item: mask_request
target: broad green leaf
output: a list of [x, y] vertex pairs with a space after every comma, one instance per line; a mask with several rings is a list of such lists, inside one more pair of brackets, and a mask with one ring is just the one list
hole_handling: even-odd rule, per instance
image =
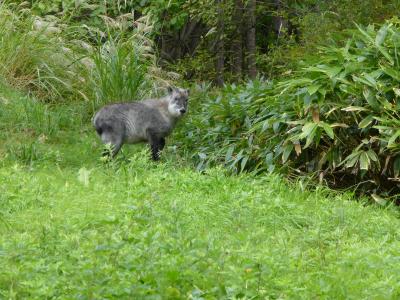
[[244, 156], [242, 160], [241, 161], [241, 171], [242, 173], [246, 165], [249, 158], [248, 156]]
[[322, 95], [323, 99], [325, 99], [327, 92], [328, 91], [324, 88], [319, 88], [318, 92]]
[[306, 124], [302, 127], [302, 133], [300, 135], [300, 139], [302, 139], [309, 136], [312, 132], [318, 125], [316, 123], [310, 122]]
[[292, 128], [286, 132], [288, 135], [293, 134], [291, 133], [298, 132], [301, 128], [301, 126], [296, 126]]
[[355, 106], [348, 106], [350, 107], [343, 108], [342, 111], [351, 112], [363, 111], [367, 111], [369, 110], [363, 107]]
[[345, 84], [340, 84], [339, 87], [340, 90], [347, 94], [354, 95], [358, 97], [359, 95], [359, 91], [352, 86], [353, 85]]
[[276, 133], [279, 131], [279, 127], [281, 122], [279, 121], [275, 122], [274, 121], [272, 128], [273, 126], [273, 130], [275, 134]]
[[346, 167], [349, 168], [353, 167], [358, 161], [359, 159], [360, 153], [358, 152], [356, 152], [351, 154], [345, 159], [346, 163]]
[[342, 123], [334, 123], [330, 125], [332, 128], [338, 127], [342, 128], [346, 128], [350, 127], [346, 124]]
[[312, 95], [316, 93], [321, 87], [321, 85], [311, 85], [307, 87], [307, 90], [310, 95]]
[[400, 72], [397, 70], [391, 67], [383, 65], [380, 66], [380, 67], [383, 72], [394, 79], [398, 81], [400, 81]]
[[285, 163], [288, 159], [294, 147], [295, 146], [291, 143], [287, 144], [284, 148], [284, 149], [282, 157], [282, 162]]
[[382, 53], [392, 66], [393, 64], [394, 66], [394, 61], [392, 56], [386, 51], [384, 47], [380, 46], [377, 46], [378, 50]]
[[371, 196], [377, 204], [381, 205], [385, 205], [387, 204], [387, 200], [376, 194], [371, 194]]
[[394, 144], [396, 140], [400, 135], [400, 130], [397, 130], [390, 138], [388, 141], [388, 143], [387, 147], [389, 148], [393, 148]]
[[361, 129], [365, 128], [369, 125], [371, 124], [374, 119], [372, 115], [369, 115], [361, 121], [358, 125], [359, 128]]
[[343, 52], [344, 56], [348, 56], [350, 47], [351, 47], [352, 42], [353, 44], [353, 39], [349, 39], [346, 43], [346, 45], [343, 50]]
[[330, 77], [331, 78], [335, 77], [335, 76], [341, 72], [342, 68], [343, 67], [335, 66], [320, 65], [316, 66], [312, 66], [307, 68], [305, 68], [305, 70], [313, 72], [317, 72], [324, 73]]
[[351, 73], [353, 73], [363, 68], [362, 64], [354, 62], [350, 62], [346, 64], [345, 67], [346, 72]]
[[369, 157], [372, 161], [376, 162], [378, 161], [378, 157], [376, 153], [371, 149], [370, 148], [367, 152], [367, 153]]
[[286, 124], [293, 125], [301, 125], [305, 124], [306, 120], [304, 119], [301, 120], [289, 121], [286, 122]]
[[387, 35], [388, 29], [387, 25], [383, 25], [379, 30], [377, 33], [376, 37], [375, 42], [377, 46], [381, 46], [385, 40]]
[[235, 146], [233, 145], [231, 146], [230, 146], [226, 154], [225, 158], [225, 162], [227, 162], [231, 161], [233, 152], [235, 148]]
[[378, 69], [376, 69], [369, 73], [370, 76], [376, 80], [381, 78], [380, 77], [385, 73], [382, 70]]
[[370, 159], [366, 152], [362, 152], [360, 156], [360, 160], [359, 158], [360, 164], [360, 169], [363, 170], [368, 170], [369, 168], [370, 163]]
[[334, 139], [335, 135], [334, 136], [334, 132], [331, 126], [328, 124], [324, 122], [320, 122], [319, 124], [324, 130], [331, 139]]
[[369, 105], [375, 110], [379, 110], [380, 108], [380, 106], [375, 96], [372, 91], [368, 88], [364, 88], [363, 93], [364, 97]]
[[[379, 126], [377, 125], [372, 127], [375, 129], [379, 129], [377, 130], [383, 131], [392, 130], [392, 127], [386, 126]], [[377, 119], [376, 116], [375, 119]]]
[[304, 86], [305, 85], [310, 84], [314, 81], [312, 79], [306, 78], [298, 78], [300, 79], [295, 79], [286, 81], [278, 85], [278, 87], [282, 87], [283, 88], [280, 93], [281, 94], [283, 94], [289, 90], [296, 88], [300, 86]]
[[355, 82], [359, 82], [366, 85], [371, 87], [375, 89], [376, 89], [376, 85], [375, 85], [368, 80], [367, 80], [364, 78], [359, 77], [353, 74], [352, 77], [352, 78]]
[[310, 123], [306, 123], [302, 128], [303, 133], [307, 135], [311, 133], [310, 132], [317, 126], [315, 123], [309, 122]]
[[305, 94], [303, 99], [304, 103], [304, 107], [307, 108], [309, 107], [312, 101], [311, 96], [309, 94]]
[[[319, 130], [319, 128], [316, 128], [315, 133], [315, 135], [311, 138], [310, 139], [310, 145], [313, 142], [314, 143], [316, 147], [318, 147], [321, 139], [322, 134], [322, 130]], [[307, 141], [305, 146], [307, 146], [308, 148]]]
[[352, 83], [350, 81], [343, 78], [335, 78], [336, 81], [337, 79], [337, 81], [347, 85], [351, 85]]
[[365, 39], [363, 39], [367, 42], [373, 43], [374, 41], [374, 39], [362, 28], [357, 23], [356, 26], [362, 35], [362, 37], [363, 35]]
[[[314, 138], [317, 132], [317, 128], [319, 127], [315, 126], [307, 137], [305, 146], [304, 147], [304, 148], [308, 148], [314, 140]], [[315, 141], [317, 144], [318, 142], [319, 141]], [[320, 138], [316, 139], [318, 140]], [[317, 125], [316, 123], [315, 125]]]
[[358, 158], [361, 152], [357, 150], [353, 150], [353, 152], [346, 157], [340, 164], [340, 165], [345, 164], [343, 163], [350, 161], [348, 160], [353, 160], [355, 158], [359, 159]]
[[363, 73], [363, 77], [364, 77], [366, 81], [368, 81], [371, 85], [372, 86], [376, 88], [377, 87], [377, 83], [375, 79], [376, 78], [374, 78], [369, 74], [365, 73], [364, 75]]

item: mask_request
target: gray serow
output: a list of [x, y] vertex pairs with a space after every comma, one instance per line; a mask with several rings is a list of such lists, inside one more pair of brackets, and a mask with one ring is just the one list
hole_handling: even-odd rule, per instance
[[184, 89], [168, 87], [168, 95], [159, 99], [149, 99], [136, 102], [111, 104], [104, 107], [97, 112], [93, 119], [93, 124], [103, 143], [111, 146], [112, 150], [104, 152], [103, 155], [111, 155], [113, 158], [119, 151], [123, 144], [134, 144], [144, 142], [149, 143], [151, 150], [151, 155], [153, 160], [158, 160], [160, 151], [165, 147], [165, 138], [171, 133], [179, 119], [187, 112], [189, 91]]

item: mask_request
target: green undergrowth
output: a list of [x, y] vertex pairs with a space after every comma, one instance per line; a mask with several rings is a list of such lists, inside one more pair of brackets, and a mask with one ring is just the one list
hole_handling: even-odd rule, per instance
[[221, 164], [233, 172], [254, 171], [265, 173], [276, 171], [294, 177], [301, 175], [311, 177], [336, 189], [357, 187], [358, 193], [372, 196], [376, 201], [396, 199], [400, 192], [400, 145], [399, 140], [400, 58], [398, 51], [400, 44], [400, 21], [395, 18], [380, 25], [359, 26], [346, 32], [348, 40], [340, 40], [320, 48], [317, 56], [304, 61], [294, 70], [289, 70], [285, 77], [275, 81], [255, 80], [242, 85], [226, 85], [216, 96], [206, 89], [199, 89], [203, 95], [201, 105], [191, 114], [184, 131], [180, 131], [182, 147], [186, 148], [200, 169], [210, 166]]
[[[395, 299], [400, 296], [399, 231], [399, 213], [397, 208], [389, 205], [384, 207], [366, 205], [362, 199], [356, 202], [351, 194], [338, 194], [322, 187], [309, 192], [301, 183], [289, 184], [277, 176], [230, 175], [222, 168], [210, 168], [202, 173], [195, 171], [174, 152], [173, 144], [167, 148], [160, 163], [152, 163], [144, 146], [127, 147], [117, 161], [106, 164], [99, 160], [100, 146], [88, 120], [80, 116], [81, 107], [47, 106], [1, 87], [0, 126], [0, 298], [5, 299], [316, 299]], [[32, 102], [27, 110], [26, 101]]]

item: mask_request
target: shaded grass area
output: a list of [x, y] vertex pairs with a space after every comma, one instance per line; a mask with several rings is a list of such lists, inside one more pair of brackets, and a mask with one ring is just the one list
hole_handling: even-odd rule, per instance
[[[98, 161], [99, 146], [86, 118], [79, 119], [79, 109], [61, 108], [49, 111], [50, 119], [54, 120], [58, 130], [51, 133], [32, 123], [43, 115], [27, 113], [27, 119], [12, 111], [28, 100], [12, 92], [0, 92], [0, 97], [8, 99], [11, 106], [2, 106], [1, 123], [0, 169], [0, 298], [11, 299], [308, 299], [320, 298], [339, 299], [395, 299], [400, 297], [399, 213], [397, 208], [365, 205], [348, 194], [338, 194], [319, 187], [312, 192], [304, 190], [301, 184], [289, 185], [278, 177], [228, 176], [223, 169], [213, 168], [201, 174], [179, 161], [170, 148], [159, 165], [150, 162], [144, 147], [125, 148], [125, 156], [108, 165]], [[59, 115], [69, 116], [70, 124], [63, 127]], [[37, 102], [39, 109], [46, 109]], [[27, 145], [35, 145], [32, 151]]]

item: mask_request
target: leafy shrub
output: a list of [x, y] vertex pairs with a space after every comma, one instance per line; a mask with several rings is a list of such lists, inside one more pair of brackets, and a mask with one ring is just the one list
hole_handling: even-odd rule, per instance
[[377, 29], [371, 25], [365, 28], [359, 27], [349, 32], [351, 37], [343, 47], [335, 45], [319, 49], [319, 62], [306, 65], [294, 74], [291, 79], [281, 81], [271, 85], [249, 84], [245, 87], [226, 86], [222, 96], [201, 106], [203, 127], [187, 131], [189, 143], [198, 145], [201, 166], [208, 163], [223, 162], [231, 169], [236, 171], [251, 170], [274, 170], [278, 165], [291, 174], [315, 174], [320, 180], [327, 179], [330, 184], [337, 186], [359, 185], [374, 191], [379, 190], [398, 192], [397, 184], [400, 173], [400, 143], [399, 116], [400, 78], [398, 49], [400, 45], [400, 21], [392, 20]]
[[190, 120], [185, 120], [185, 125], [181, 127], [177, 134], [177, 140], [182, 141], [180, 147], [189, 153], [193, 153], [192, 157], [197, 163], [197, 168], [201, 170], [211, 165], [218, 163], [223, 163], [232, 171], [241, 171], [259, 168], [261, 153], [262, 149], [257, 146], [259, 138], [250, 131], [258, 116], [250, 111], [251, 110], [254, 99], [260, 98], [271, 92], [272, 86], [270, 82], [256, 80], [242, 86], [230, 85], [225, 86], [220, 95], [216, 96], [210, 90], [208, 86], [204, 87], [198, 86], [196, 90], [191, 97], [190, 110], [195, 112], [189, 113], [188, 118]]
[[[331, 46], [321, 49], [321, 58], [318, 63], [304, 68], [297, 74], [296, 78], [279, 83], [280, 93], [278, 97], [282, 101], [289, 101], [298, 105], [293, 106], [298, 118], [285, 123], [287, 131], [284, 146], [284, 154], [291, 152], [291, 156], [283, 154], [283, 161], [290, 159], [295, 162], [296, 167], [302, 170], [320, 172], [320, 178], [327, 175], [333, 176], [337, 180], [339, 175], [344, 176], [344, 180], [354, 182], [364, 180], [376, 187], [394, 188], [400, 172], [400, 163], [398, 138], [400, 135], [398, 113], [399, 108], [398, 99], [400, 92], [398, 83], [400, 76], [397, 49], [400, 44], [400, 24], [396, 19], [376, 29], [371, 25], [366, 28], [359, 27], [350, 33], [354, 36], [342, 47]], [[292, 154], [296, 151], [297, 155]]]

